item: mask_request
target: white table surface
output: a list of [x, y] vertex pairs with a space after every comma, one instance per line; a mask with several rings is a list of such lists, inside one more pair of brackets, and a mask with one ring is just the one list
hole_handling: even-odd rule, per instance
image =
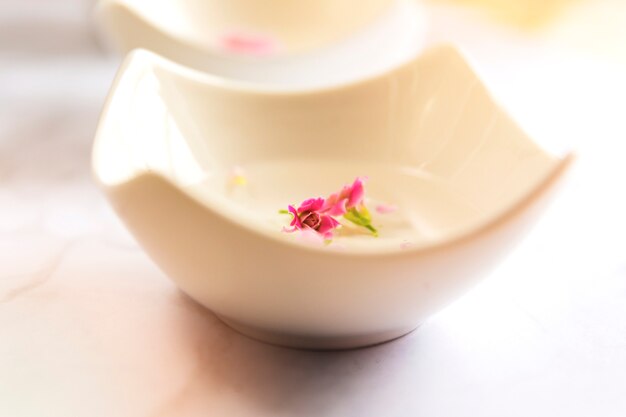
[[[86, 16], [89, 5], [80, 0], [44, 2], [5, 0], [0, 4], [0, 416], [126, 417], [181, 416], [498, 416], [626, 416], [626, 108], [626, 51], [615, 46], [616, 35], [626, 36], [626, 9], [616, 1], [597, 1], [578, 12], [572, 12], [539, 35], [524, 34], [440, 8], [432, 8], [430, 42], [447, 39], [460, 41], [499, 99], [532, 135], [548, 146], [574, 145], [580, 157], [557, 201], [514, 253], [475, 289], [405, 338], [369, 349], [328, 353], [287, 350], [252, 341], [226, 328], [213, 315], [182, 296], [146, 256], [119, 223], [89, 177], [89, 151], [100, 107], [118, 61], [100, 52]], [[587, 20], [589, 11], [623, 19], [606, 24]], [[581, 38], [580, 26], [591, 31]]]

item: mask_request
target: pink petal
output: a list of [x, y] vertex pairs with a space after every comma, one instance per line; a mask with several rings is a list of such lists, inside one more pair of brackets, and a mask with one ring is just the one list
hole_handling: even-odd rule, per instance
[[375, 209], [378, 213], [383, 214], [388, 214], [397, 211], [397, 206], [388, 204], [378, 204]]
[[324, 205], [325, 201], [323, 198], [310, 198], [301, 203], [301, 204], [297, 211], [298, 213], [302, 213], [308, 211], [316, 212], [322, 209]]
[[352, 186], [350, 185], [344, 185], [342, 189], [339, 194], [339, 198], [342, 199], [348, 199], [352, 192]]
[[293, 218], [290, 224], [290, 226], [294, 226], [294, 228], [298, 229], [302, 229], [302, 224], [297, 211], [294, 206], [289, 205], [288, 208], [289, 213], [293, 214]]
[[334, 205], [327, 210], [327, 214], [328, 214], [332, 216], [341, 216], [345, 214], [347, 212], [346, 205], [347, 200], [345, 199], [341, 199]]
[[308, 228], [302, 230], [299, 234], [298, 239], [305, 243], [315, 245], [324, 245], [324, 236], [323, 236], [315, 231], [315, 230]]
[[364, 190], [363, 181], [361, 177], [356, 178], [351, 188], [350, 196], [346, 205], [348, 209], [354, 207], [358, 205], [362, 202], [364, 195]]
[[338, 200], [339, 197], [337, 193], [335, 193], [330, 195], [330, 196], [326, 198], [324, 205], [321, 210], [321, 212], [325, 212], [329, 210], [335, 205]]
[[253, 55], [266, 55], [274, 53], [278, 50], [276, 41], [268, 37], [237, 32], [233, 32], [222, 36], [219, 42], [222, 48], [230, 52]]
[[322, 215], [320, 220], [320, 224], [317, 230], [319, 234], [326, 235], [332, 230], [339, 226], [340, 224], [337, 220], [332, 217], [328, 215]]

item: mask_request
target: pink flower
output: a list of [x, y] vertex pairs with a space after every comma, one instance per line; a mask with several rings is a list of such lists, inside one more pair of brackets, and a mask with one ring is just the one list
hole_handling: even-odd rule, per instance
[[338, 221], [330, 215], [323, 212], [322, 209], [325, 205], [325, 200], [322, 198], [314, 198], [303, 201], [297, 210], [293, 205], [288, 206], [288, 211], [293, 217], [290, 225], [293, 229], [284, 229], [288, 232], [293, 232], [297, 230], [313, 230], [322, 235], [325, 239], [330, 239], [333, 235], [332, 231], [340, 225]]
[[345, 214], [349, 210], [362, 204], [364, 196], [364, 181], [367, 179], [363, 177], [357, 177], [352, 185], [345, 185], [339, 193], [335, 193], [328, 197], [322, 210], [322, 211], [331, 215], [332, 216], [340, 216]]
[[335, 217], [340, 217], [358, 226], [369, 230], [374, 236], [378, 236], [378, 232], [371, 222], [371, 216], [364, 203], [364, 187], [365, 177], [357, 177], [351, 185], [346, 185], [337, 193], [330, 195], [327, 199], [319, 198], [311, 198], [303, 201], [297, 209], [293, 205], [288, 206], [288, 210], [283, 210], [279, 212], [291, 214], [292, 219], [290, 224], [291, 228], [282, 228], [286, 232], [293, 232], [297, 231], [316, 232], [325, 239], [332, 239], [334, 230], [341, 225]]
[[219, 40], [220, 46], [227, 51], [240, 54], [255, 55], [269, 55], [275, 53], [278, 48], [275, 40], [266, 36], [251, 34], [240, 32], [233, 32], [223, 35]]

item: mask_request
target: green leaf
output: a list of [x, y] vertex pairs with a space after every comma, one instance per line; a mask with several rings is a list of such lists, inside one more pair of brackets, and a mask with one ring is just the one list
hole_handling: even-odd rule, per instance
[[371, 223], [371, 217], [370, 213], [366, 207], [364, 206], [362, 206], [360, 213], [361, 216], [369, 222]]
[[374, 236], [377, 237], [378, 237], [378, 232], [376, 228], [370, 224], [367, 225], [363, 227], [367, 228], [370, 232], [371, 231]]
[[353, 208], [344, 214], [344, 218], [349, 221], [359, 226], [363, 226], [366, 224], [358, 212]]
[[369, 211], [363, 206], [360, 212], [355, 208], [351, 208], [348, 212], [344, 214], [344, 218], [358, 226], [363, 227], [369, 230], [374, 236], [378, 237], [378, 232], [376, 228], [371, 224], [371, 217]]
[[280, 214], [291, 214], [288, 210], [282, 209], [277, 212]]

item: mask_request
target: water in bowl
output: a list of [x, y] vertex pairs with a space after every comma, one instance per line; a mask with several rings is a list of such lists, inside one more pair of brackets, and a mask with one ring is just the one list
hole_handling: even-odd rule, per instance
[[378, 238], [368, 231], [341, 218], [342, 227], [338, 229], [328, 248], [364, 248], [373, 249], [418, 247], [444, 240], [478, 218], [480, 211], [460, 192], [444, 181], [415, 168], [382, 164], [324, 160], [303, 160], [266, 161], [231, 167], [211, 176], [204, 181], [187, 187], [188, 191], [201, 200], [219, 200], [244, 217], [251, 226], [271, 230], [287, 239], [299, 240], [298, 233], [284, 233], [283, 227], [288, 226], [291, 219], [290, 215], [278, 213], [291, 205], [297, 206], [305, 199], [315, 197], [326, 197], [341, 189], [343, 185], [352, 183], [356, 177], [367, 177], [365, 189], [365, 202], [372, 216], [372, 223], [378, 230]]

